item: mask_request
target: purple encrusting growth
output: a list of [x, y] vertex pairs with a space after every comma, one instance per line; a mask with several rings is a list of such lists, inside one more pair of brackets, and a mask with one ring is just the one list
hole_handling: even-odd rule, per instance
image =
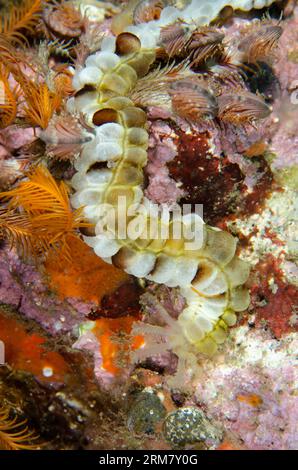
[[36, 139], [33, 128], [20, 128], [16, 125], [12, 125], [5, 129], [0, 131], [0, 154], [5, 152], [8, 153], [20, 149], [26, 145], [28, 145], [35, 141]]
[[278, 130], [273, 137], [270, 149], [274, 154], [274, 159], [272, 163], [272, 170], [280, 170], [294, 165], [298, 165], [298, 105], [291, 104], [287, 98], [284, 108], [281, 112], [280, 125]]
[[298, 7], [296, 7], [293, 13], [293, 17], [287, 19], [284, 27], [284, 31], [279, 42], [279, 52], [277, 60], [274, 65], [274, 70], [280, 84], [282, 94], [276, 105], [278, 122], [277, 128], [272, 137], [270, 149], [275, 155], [272, 165], [272, 170], [278, 170], [298, 164], [298, 81], [298, 49], [297, 45], [298, 37]]
[[[148, 287], [147, 291], [153, 294], [163, 308], [165, 308], [169, 315], [176, 320], [185, 307], [185, 300], [177, 288], [170, 288], [164, 285], [159, 285], [153, 284]], [[150, 320], [158, 324], [163, 324], [163, 321], [159, 314], [158, 308], [153, 304], [148, 301], [146, 294], [141, 297], [140, 301], [144, 311], [144, 319]]]
[[87, 331], [79, 337], [79, 339], [73, 344], [73, 348], [81, 350], [90, 352], [93, 356], [94, 366], [94, 374], [97, 380], [102, 387], [107, 388], [113, 384], [115, 378], [113, 374], [107, 371], [103, 367], [103, 361], [102, 356], [100, 350], [100, 346], [98, 341], [96, 337], [91, 331]]
[[183, 191], [179, 188], [177, 184], [169, 175], [169, 171], [167, 167], [167, 163], [175, 158], [177, 151], [176, 147], [171, 136], [172, 130], [166, 122], [158, 119], [158, 120], [152, 122], [150, 128], [150, 134], [148, 154], [148, 163], [145, 170], [149, 180], [145, 194], [149, 199], [155, 203], [161, 204], [166, 203], [170, 205], [176, 202], [183, 195]]
[[[239, 327], [233, 332], [234, 347], [228, 349], [213, 362], [203, 364], [201, 376], [197, 382], [195, 401], [206, 409], [208, 416], [218, 420], [223, 424], [227, 432], [231, 432], [250, 450], [296, 449], [298, 445], [297, 427], [298, 415], [298, 400], [296, 390], [298, 376], [294, 350], [297, 350], [297, 339], [292, 335], [287, 336], [281, 342], [270, 338], [269, 334], [265, 332], [249, 331], [247, 327]], [[257, 396], [259, 403], [250, 403], [249, 396]], [[248, 397], [247, 401], [242, 398]]]
[[0, 251], [0, 298], [2, 304], [7, 304], [16, 308], [23, 315], [38, 322], [44, 328], [52, 334], [64, 332], [71, 332], [74, 327], [84, 320], [86, 314], [88, 314], [93, 306], [91, 303], [85, 303], [76, 299], [72, 298], [65, 300], [60, 300], [54, 292], [50, 291], [45, 282], [45, 278], [32, 266], [21, 261], [14, 251], [3, 247]]
[[276, 73], [280, 82], [282, 91], [286, 91], [291, 94], [293, 90], [297, 89], [298, 65], [298, 52], [297, 48], [298, 34], [298, 7], [296, 7], [293, 13], [293, 17], [289, 18], [284, 25], [284, 31], [279, 42], [279, 51], [278, 59], [274, 67]]

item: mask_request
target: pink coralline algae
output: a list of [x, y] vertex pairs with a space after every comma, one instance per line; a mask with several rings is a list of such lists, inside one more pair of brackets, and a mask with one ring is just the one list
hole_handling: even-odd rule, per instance
[[252, 450], [277, 450], [296, 449], [298, 445], [297, 436], [298, 403], [295, 391], [296, 383], [298, 378], [295, 363], [295, 348], [297, 351], [297, 343], [292, 334], [280, 341], [272, 340], [268, 334], [249, 331], [249, 327], [240, 327], [234, 331], [233, 338], [235, 342], [234, 348], [216, 360], [213, 364], [206, 364], [204, 368], [204, 374], [198, 383], [195, 398], [196, 402], [205, 409], [209, 417], [219, 420], [224, 425], [227, 435], [232, 434], [244, 448]]
[[297, 106], [298, 100], [298, 83], [297, 79], [298, 75], [298, 49], [297, 45], [298, 35], [297, 29], [298, 25], [298, 6], [294, 11], [293, 16], [286, 20], [284, 30], [280, 40], [278, 58], [274, 65], [274, 70], [281, 87], [281, 96], [275, 105], [277, 121], [275, 125], [276, 129], [272, 136], [270, 144], [270, 150], [275, 155], [272, 164], [272, 168], [277, 171], [298, 164], [298, 140], [297, 136], [298, 130], [297, 124], [298, 120], [298, 110]]
[[27, 128], [23, 129], [14, 125], [0, 131], [0, 187], [2, 190], [7, 188], [23, 175], [23, 170], [27, 167], [28, 160], [22, 153], [25, 146], [30, 144], [36, 140], [36, 137], [32, 128]]
[[34, 128], [20, 128], [14, 125], [4, 130], [0, 131], [0, 145], [6, 148], [9, 152], [15, 151], [33, 142], [37, 139], [36, 135], [34, 133]]
[[90, 331], [89, 331], [80, 336], [80, 338], [73, 344], [73, 348], [83, 351], [88, 351], [93, 356], [92, 359], [94, 362], [94, 374], [97, 380], [102, 387], [107, 388], [111, 387], [114, 382], [115, 378], [113, 374], [103, 368], [103, 361], [102, 356], [100, 350], [100, 345], [95, 335]]
[[[285, 21], [284, 32], [280, 39], [278, 60], [274, 67], [277, 74], [282, 90], [292, 94], [297, 87], [298, 65], [298, 50], [297, 46], [298, 34], [298, 7], [296, 7], [293, 13], [293, 17], [291, 17]], [[295, 96], [294, 92], [292, 96]]]
[[65, 332], [71, 332], [74, 327], [80, 323], [91, 310], [94, 305], [91, 303], [85, 303], [78, 300], [70, 298], [65, 301], [61, 301], [47, 286], [45, 279], [34, 267], [21, 261], [14, 251], [9, 250], [2, 247], [0, 251], [0, 298], [2, 304], [7, 304], [15, 308], [23, 315], [38, 322], [44, 328], [51, 333], [54, 334]]
[[274, 154], [273, 158], [272, 167], [273, 170], [278, 171], [298, 164], [298, 105], [290, 102], [288, 97], [280, 112], [280, 124], [278, 130], [273, 137], [270, 149]]
[[176, 202], [180, 199], [183, 194], [183, 190], [180, 189], [178, 184], [170, 177], [167, 163], [174, 159], [177, 153], [176, 146], [171, 137], [172, 131], [165, 121], [158, 120], [151, 122], [150, 131], [150, 136], [148, 156], [149, 160], [145, 170], [148, 176], [148, 185], [145, 193], [148, 198], [155, 203], [162, 204], [166, 203], [170, 205]]

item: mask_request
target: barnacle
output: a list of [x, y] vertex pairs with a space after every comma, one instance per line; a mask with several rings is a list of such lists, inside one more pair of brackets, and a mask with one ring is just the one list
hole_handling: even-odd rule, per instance
[[83, 221], [81, 210], [71, 211], [68, 197], [68, 193], [66, 185], [62, 181], [59, 185], [44, 166], [37, 166], [28, 176], [28, 181], [23, 181], [15, 188], [9, 191], [0, 193], [1, 198], [8, 201], [8, 206], [7, 210], [3, 212], [0, 218], [0, 227], [2, 234], [7, 237], [10, 243], [20, 249], [24, 256], [41, 253], [46, 255], [52, 250], [60, 250], [67, 258], [69, 255], [69, 237], [76, 237], [76, 229], [89, 226], [91, 225]]
[[215, 77], [214, 83], [215, 87], [220, 87], [220, 83], [225, 84], [230, 87], [237, 88], [244, 86], [243, 77], [245, 74], [243, 71], [243, 65], [240, 59], [239, 52], [235, 47], [228, 46], [217, 56], [217, 60], [212, 64], [210, 64], [207, 71], [210, 77]]
[[180, 21], [176, 21], [175, 23], [162, 27], [160, 33], [160, 45], [162, 49], [164, 49], [167, 54], [170, 58], [178, 56], [179, 57], [185, 53], [185, 46], [189, 38], [187, 25], [185, 25]]
[[173, 111], [175, 112], [185, 119], [194, 122], [206, 119], [213, 119], [217, 115], [218, 109], [217, 101], [211, 91], [202, 86], [194, 80], [190, 78], [175, 82], [170, 85], [169, 90], [171, 97]]
[[54, 0], [48, 7], [44, 9], [43, 14], [43, 18], [48, 28], [56, 34], [66, 37], [74, 38], [80, 36], [82, 32], [84, 25], [84, 18], [79, 10], [74, 5], [71, 1], [67, 1], [60, 3]]
[[241, 60], [250, 64], [255, 64], [259, 61], [267, 60], [268, 62], [272, 58], [277, 47], [279, 38], [281, 37], [283, 31], [281, 25], [266, 20], [262, 22], [253, 23], [252, 31], [244, 35], [244, 38], [240, 42], [238, 48], [241, 53]]
[[54, 115], [50, 122], [48, 127], [43, 131], [40, 132], [39, 136], [47, 145], [47, 153], [49, 156], [58, 160], [67, 160], [75, 158], [80, 152], [83, 144], [84, 144], [91, 140], [93, 136], [83, 125], [78, 118], [66, 113], [62, 113], [60, 116]]
[[34, 431], [33, 431], [28, 428], [26, 419], [19, 422], [16, 416], [13, 419], [11, 416], [11, 411], [8, 406], [3, 406], [3, 404], [0, 408], [0, 449], [5, 450], [36, 450], [40, 448], [38, 444], [33, 442], [40, 438]]
[[21, 44], [28, 41], [26, 36], [29, 34], [34, 34], [36, 26], [40, 20], [42, 8], [43, 0], [24, 0], [20, 6], [12, 6], [7, 14], [3, 18], [0, 24], [0, 35], [2, 35], [9, 41], [13, 43]]
[[171, 101], [170, 97], [171, 93], [171, 86], [188, 77], [194, 76], [191, 72], [187, 63], [175, 65], [173, 62], [163, 67], [158, 67], [144, 77], [138, 80], [136, 84], [131, 91], [129, 96], [136, 105], [143, 106], [147, 106], [154, 105], [158, 106], [163, 105], [170, 105]]
[[202, 66], [208, 61], [214, 60], [216, 56], [222, 53], [224, 49], [223, 42], [224, 34], [213, 27], [200, 27], [193, 31], [192, 31], [180, 22], [178, 22], [173, 25], [165, 26], [161, 31], [161, 43], [170, 58], [175, 57], [187, 57], [192, 66]]
[[145, 23], [150, 21], [159, 19], [161, 12], [165, 5], [165, 0], [141, 0], [136, 6], [133, 12], [133, 20], [135, 24]]
[[244, 90], [237, 92], [228, 94], [228, 93], [222, 95], [218, 97], [219, 109], [219, 116], [221, 120], [237, 125], [246, 123], [253, 124], [255, 120], [263, 119], [270, 115], [271, 109], [262, 98], [250, 92]]
[[224, 38], [224, 34], [214, 28], [206, 27], [195, 30], [192, 34], [187, 45], [187, 50], [190, 56], [191, 61], [194, 66], [204, 63], [210, 60], [214, 60], [216, 56], [222, 53], [224, 48], [222, 42]]

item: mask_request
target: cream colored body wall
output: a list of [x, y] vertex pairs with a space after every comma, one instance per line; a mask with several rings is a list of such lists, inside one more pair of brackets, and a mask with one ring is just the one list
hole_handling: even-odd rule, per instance
[[[71, 181], [75, 192], [71, 202], [75, 208], [84, 206], [85, 217], [96, 225], [95, 236], [84, 238], [97, 255], [123, 269], [130, 274], [172, 287], [179, 286], [187, 302], [187, 306], [178, 318], [186, 339], [200, 351], [209, 353], [216, 349], [216, 344], [224, 340], [227, 328], [236, 322], [235, 312], [244, 310], [249, 305], [249, 294], [243, 286], [249, 275], [249, 267], [235, 255], [236, 241], [230, 234], [204, 225], [202, 243], [196, 250], [188, 250], [183, 236], [180, 240], [155, 238], [120, 239], [102, 233], [102, 209], [105, 204], [114, 207], [117, 214], [123, 209], [118, 206], [119, 196], [125, 198], [128, 206], [148, 203], [143, 194], [143, 168], [147, 162], [148, 134], [146, 128], [146, 114], [127, 97], [139, 78], [145, 75], [155, 58], [155, 48], [143, 46], [143, 35], [146, 28], [150, 28], [150, 24], [127, 27], [140, 38], [141, 47], [137, 52], [121, 55], [115, 53], [115, 38], [107, 38], [103, 42], [101, 51], [89, 57], [84, 68], [76, 72], [73, 83], [77, 91], [76, 97], [69, 100], [67, 109], [74, 113], [83, 113], [88, 124], [95, 129], [95, 138], [85, 145], [75, 165], [77, 172]], [[184, 18], [193, 13], [194, 4], [198, 4], [208, 12], [210, 18], [225, 6], [226, 2], [214, 2], [213, 11], [206, 9], [211, 2], [194, 2], [183, 12]], [[235, 8], [248, 9], [252, 7], [260, 8], [273, 2], [268, 1], [240, 2], [233, 1], [229, 4]], [[185, 217], [180, 224], [187, 225], [194, 223], [192, 217]], [[162, 19], [152, 23], [159, 27], [166, 22]], [[149, 218], [145, 211], [144, 218]], [[127, 222], [134, 220], [128, 217]]]

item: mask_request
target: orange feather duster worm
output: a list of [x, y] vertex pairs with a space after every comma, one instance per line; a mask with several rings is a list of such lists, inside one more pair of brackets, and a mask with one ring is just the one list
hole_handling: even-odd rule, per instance
[[25, 0], [20, 6], [12, 6], [6, 15], [5, 15], [0, 23], [0, 36], [6, 37], [6, 40], [12, 43], [21, 45], [28, 42], [27, 35], [35, 33], [35, 28], [40, 19], [44, 1], [42, 0]]

